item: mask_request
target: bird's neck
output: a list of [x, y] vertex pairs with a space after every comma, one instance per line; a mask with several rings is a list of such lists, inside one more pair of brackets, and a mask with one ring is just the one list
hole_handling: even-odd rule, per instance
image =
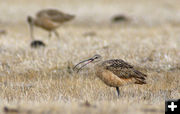
[[94, 64], [95, 67], [93, 68], [97, 69], [103, 67], [102, 65], [102, 61], [99, 61]]
[[39, 26], [40, 26], [41, 22], [41, 20], [39, 19], [34, 19], [33, 22], [34, 25]]

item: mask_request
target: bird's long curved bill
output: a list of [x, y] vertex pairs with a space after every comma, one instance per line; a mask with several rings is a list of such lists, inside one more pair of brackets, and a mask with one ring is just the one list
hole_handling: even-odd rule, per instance
[[[82, 61], [78, 63], [78, 64], [74, 66], [73, 70], [77, 69], [77, 73], [78, 72], [84, 67], [88, 64], [92, 62], [94, 60], [92, 59], [89, 59]], [[84, 64], [79, 68], [77, 68], [80, 64], [85, 63], [83, 62], [87, 62]]]
[[29, 23], [30, 31], [31, 40], [32, 39], [34, 39], [34, 33], [33, 28], [33, 24]]

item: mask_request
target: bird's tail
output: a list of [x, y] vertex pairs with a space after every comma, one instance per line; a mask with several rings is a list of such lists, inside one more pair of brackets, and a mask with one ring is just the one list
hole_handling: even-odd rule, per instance
[[75, 15], [69, 15], [71, 14], [67, 15], [66, 14], [66, 18], [69, 20], [71, 20], [75, 18]]
[[146, 84], [147, 84], [145, 80], [136, 80], [135, 84], [141, 84], [139, 85]]
[[146, 84], [146, 79], [147, 75], [140, 72], [136, 70], [133, 71], [136, 73], [136, 79], [135, 77], [136, 81], [135, 84]]

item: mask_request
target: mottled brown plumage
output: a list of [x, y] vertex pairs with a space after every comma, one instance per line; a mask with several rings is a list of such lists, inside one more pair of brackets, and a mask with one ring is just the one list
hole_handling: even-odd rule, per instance
[[59, 37], [59, 35], [57, 31], [55, 30], [64, 23], [71, 20], [76, 16], [68, 14], [67, 14], [57, 10], [53, 9], [45, 9], [40, 11], [36, 14], [36, 18], [32, 18], [31, 16], [28, 16], [27, 20], [30, 25], [31, 29], [31, 36], [33, 39], [33, 25], [37, 26], [38, 27], [42, 28], [48, 31], [49, 32], [49, 36], [51, 36], [51, 32], [54, 32], [57, 37]]
[[133, 66], [124, 61], [120, 59], [113, 59], [115, 60], [111, 60], [103, 61], [101, 64], [101, 65], [103, 68], [104, 69], [108, 70], [115, 74], [116, 75], [120, 78], [126, 79], [131, 78], [135, 78], [137, 82], [135, 83], [141, 83], [139, 82], [144, 83], [146, 75], [140, 72], [135, 69], [134, 68]]
[[98, 77], [107, 85], [111, 87], [116, 87], [118, 94], [119, 96], [119, 87], [124, 85], [133, 84], [146, 84], [145, 78], [148, 76], [144, 74], [137, 70], [131, 65], [124, 61], [120, 59], [114, 59], [110, 60], [102, 61], [101, 60], [102, 57], [100, 55], [96, 55], [91, 58], [87, 60], [83, 61], [76, 65], [74, 68], [75, 69], [78, 65], [87, 61], [87, 63], [86, 63], [79, 68], [78, 71], [80, 70], [86, 65], [91, 62], [97, 63], [95, 65], [95, 72]]

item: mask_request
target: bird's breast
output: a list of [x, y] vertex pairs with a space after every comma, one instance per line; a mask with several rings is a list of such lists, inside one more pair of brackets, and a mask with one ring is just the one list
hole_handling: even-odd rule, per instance
[[48, 31], [50, 31], [59, 27], [60, 24], [52, 21], [48, 19], [45, 18], [41, 19], [40, 18], [36, 21], [36, 25]]
[[96, 71], [96, 75], [107, 85], [113, 87], [117, 87], [133, 83], [135, 82], [135, 79], [134, 78], [130, 78], [124, 79], [126, 78], [121, 78], [115, 75], [115, 74], [108, 70], [102, 69], [97, 69]]

